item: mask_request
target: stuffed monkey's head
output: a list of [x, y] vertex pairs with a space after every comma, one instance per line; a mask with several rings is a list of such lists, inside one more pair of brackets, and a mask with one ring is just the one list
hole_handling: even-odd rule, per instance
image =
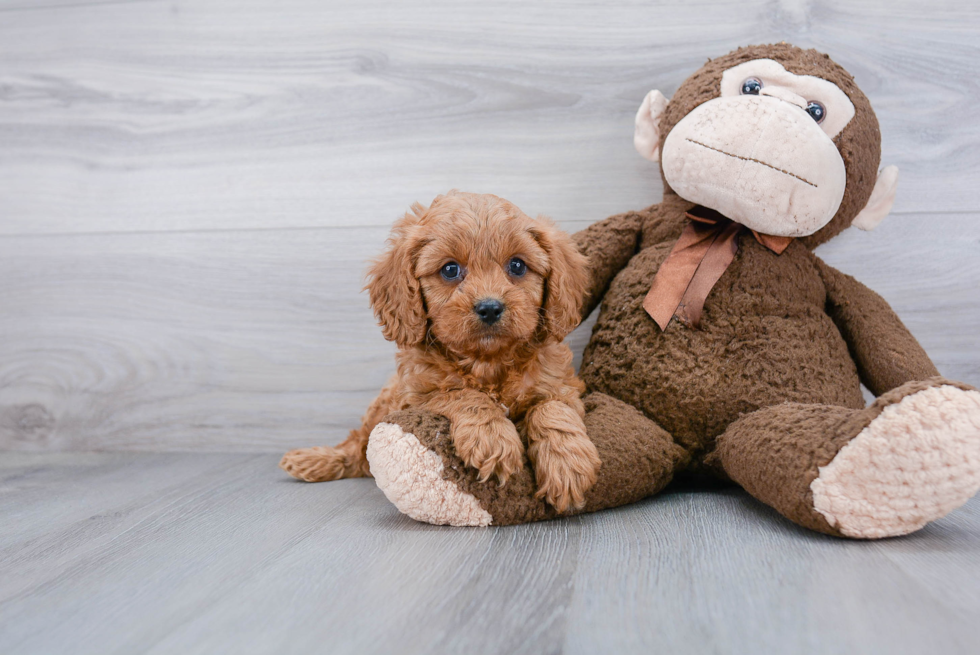
[[639, 152], [651, 160], [660, 158], [666, 193], [673, 192], [687, 200], [711, 208], [760, 233], [801, 238], [809, 248], [822, 243], [851, 225], [870, 230], [892, 209], [898, 169], [890, 166], [877, 175], [880, 156], [880, 135], [877, 120], [869, 102], [848, 73], [826, 55], [786, 44], [744, 47], [708, 63], [686, 80], [669, 102], [657, 90], [649, 93], [637, 115], [635, 144]]

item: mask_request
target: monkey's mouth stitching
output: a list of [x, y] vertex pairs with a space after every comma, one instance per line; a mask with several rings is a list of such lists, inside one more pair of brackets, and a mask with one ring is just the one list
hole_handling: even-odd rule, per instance
[[817, 189], [817, 185], [793, 173], [776, 167], [757, 159], [736, 155], [705, 144], [689, 138], [685, 138], [685, 140], [710, 150], [718, 152], [727, 156], [746, 161], [757, 163], [799, 180]]

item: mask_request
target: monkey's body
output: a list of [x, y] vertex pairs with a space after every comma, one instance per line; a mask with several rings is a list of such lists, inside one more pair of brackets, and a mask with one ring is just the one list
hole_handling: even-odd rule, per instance
[[[840, 535], [842, 531], [814, 509], [810, 488], [820, 469], [877, 417], [883, 408], [926, 389], [952, 386], [962, 391], [969, 388], [942, 380], [927, 355], [880, 296], [821, 261], [797, 239], [778, 255], [761, 245], [747, 229], [740, 232], [738, 252], [706, 298], [700, 323], [696, 328], [674, 320], [662, 331], [643, 308], [644, 296], [681, 233], [692, 205], [669, 193], [666, 201], [645, 210], [611, 217], [575, 235], [580, 249], [595, 261], [593, 289], [609, 285], [579, 373], [589, 389], [586, 406], [601, 412], [586, 417], [587, 429], [602, 454], [604, 441], [620, 441], [622, 423], [645, 424], [644, 430], [662, 440], [664, 454], [654, 487], [663, 488], [679, 471], [696, 471], [734, 480], [795, 521], [816, 530]], [[878, 394], [892, 393], [876, 407], [865, 409], [861, 379]], [[617, 267], [602, 267], [603, 262], [629, 261], [609, 282], [604, 277]], [[857, 318], [866, 332], [849, 344], [845, 337], [855, 331]], [[836, 309], [853, 304], [862, 308], [859, 318]], [[650, 445], [642, 443], [632, 457], [642, 459]], [[874, 367], [859, 367], [859, 362], [873, 361]]]
[[[653, 419], [696, 457], [710, 451], [714, 440], [742, 414], [783, 402], [815, 403], [855, 408], [864, 408], [859, 375], [840, 332], [826, 312], [827, 293], [812, 253], [796, 242], [779, 256], [758, 244], [750, 234], [741, 234], [738, 254], [706, 300], [700, 326], [696, 329], [674, 320], [666, 331], [660, 330], [643, 308], [642, 299], [685, 223], [683, 214], [674, 216], [669, 227], [658, 221], [660, 205], [640, 214], [642, 230], [668, 234], [667, 240], [643, 248], [611, 282], [583, 359], [580, 375], [589, 388], [625, 401]], [[588, 232], [579, 235], [580, 246], [588, 253]], [[596, 226], [592, 232], [598, 236], [604, 227]]]
[[[852, 225], [870, 230], [888, 213], [894, 198], [897, 169], [878, 171], [881, 135], [869, 102], [848, 73], [822, 53], [779, 44], [744, 48], [711, 61], [684, 82], [670, 101], [652, 90], [638, 112], [635, 145], [642, 155], [662, 162], [664, 200], [656, 206], [607, 218], [574, 235], [578, 248], [590, 261], [589, 300], [582, 317], [603, 304], [579, 373], [587, 386], [585, 426], [602, 462], [596, 486], [586, 494], [586, 512], [619, 505], [657, 493], [681, 470], [698, 470], [729, 479], [798, 524], [824, 533], [857, 538], [877, 538], [910, 533], [960, 505], [980, 489], [980, 391], [942, 378], [922, 348], [881, 296], [824, 263], [810, 250]], [[462, 525], [517, 523], [554, 517], [554, 510], [533, 499], [533, 475], [528, 467], [503, 487], [478, 482], [449, 447], [437, 417], [402, 412], [388, 417], [371, 436], [367, 453], [379, 485], [401, 510], [418, 519]], [[878, 398], [865, 408], [861, 382]], [[406, 463], [425, 457], [435, 464], [427, 470]], [[472, 521], [473, 507], [486, 513]]]

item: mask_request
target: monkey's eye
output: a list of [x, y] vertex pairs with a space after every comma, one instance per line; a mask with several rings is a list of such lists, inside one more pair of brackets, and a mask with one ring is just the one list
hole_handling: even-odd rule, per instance
[[461, 272], [461, 266], [456, 262], [452, 261], [445, 264], [440, 270], [440, 272], [443, 278], [448, 281], [453, 281], [459, 279]]
[[516, 277], [522, 277], [525, 275], [527, 268], [525, 262], [519, 258], [515, 257], [510, 260], [508, 267], [510, 274]]
[[818, 123], [820, 123], [825, 119], [826, 113], [826, 109], [821, 103], [814, 101], [810, 101], [806, 108], [807, 113]]
[[750, 95], [759, 95], [760, 91], [762, 88], [762, 83], [758, 78], [750, 77], [743, 82], [740, 90], [741, 94]]

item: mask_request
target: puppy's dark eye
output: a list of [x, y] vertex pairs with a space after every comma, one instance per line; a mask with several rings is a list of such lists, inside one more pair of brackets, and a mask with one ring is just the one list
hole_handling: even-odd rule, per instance
[[459, 264], [455, 262], [448, 262], [441, 268], [440, 272], [443, 278], [448, 281], [453, 281], [458, 279], [461, 273], [461, 268]]
[[521, 277], [525, 275], [527, 268], [526, 263], [519, 258], [514, 257], [510, 260], [508, 268], [510, 274], [516, 277]]
[[742, 82], [741, 90], [741, 94], [752, 95], [758, 95], [762, 87], [762, 82], [757, 78], [751, 77]]
[[814, 101], [810, 101], [806, 108], [807, 113], [818, 123], [820, 123], [825, 119], [826, 113], [826, 109], [821, 103]]

